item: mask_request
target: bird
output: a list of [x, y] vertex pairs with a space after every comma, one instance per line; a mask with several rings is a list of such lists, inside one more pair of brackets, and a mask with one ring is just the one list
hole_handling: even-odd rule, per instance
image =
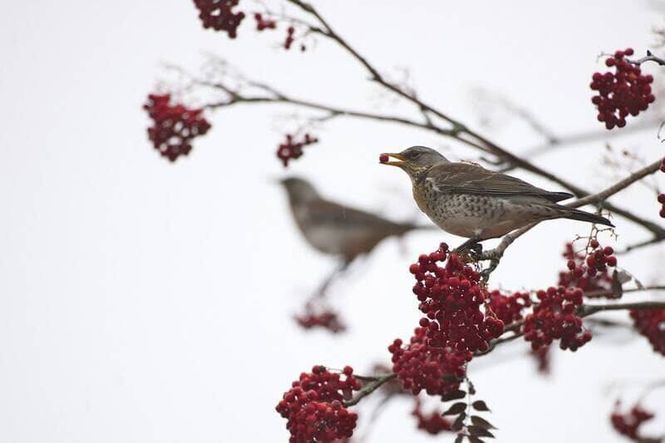
[[598, 215], [560, 205], [560, 201], [573, 197], [569, 192], [551, 192], [532, 185], [516, 177], [486, 169], [477, 164], [462, 162], [451, 162], [436, 150], [422, 146], [413, 146], [398, 153], [385, 153], [380, 156], [380, 163], [401, 168], [411, 179], [413, 196], [420, 210], [426, 214], [434, 224], [446, 232], [469, 239], [460, 248], [478, 245], [481, 241], [499, 237], [534, 222], [562, 218], [577, 220], [614, 227], [608, 219]]
[[402, 223], [389, 220], [368, 212], [325, 199], [319, 193], [311, 183], [301, 177], [289, 177], [279, 180], [287, 194], [291, 212], [296, 225], [307, 242], [315, 249], [325, 254], [341, 257], [344, 263], [348, 264], [360, 255], [368, 254], [383, 240], [388, 237], [395, 236], [400, 237], [412, 230], [431, 227], [410, 223]]

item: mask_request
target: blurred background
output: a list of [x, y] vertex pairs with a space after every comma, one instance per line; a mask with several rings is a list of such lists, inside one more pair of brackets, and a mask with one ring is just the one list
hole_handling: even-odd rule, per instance
[[[206, 115], [214, 128], [196, 143], [191, 154], [171, 165], [146, 140], [147, 116], [141, 108], [147, 94], [160, 87], [169, 63], [197, 72], [209, 52], [234, 62], [242, 71], [295, 95], [360, 109], [401, 111], [401, 106], [366, 81], [366, 74], [336, 47], [322, 41], [305, 52], [280, 50], [281, 35], [258, 34], [246, 23], [236, 41], [202, 29], [191, 1], [52, 2], [37, 0], [0, 6], [0, 98], [0, 153], [0, 393], [0, 442], [185, 442], [288, 441], [285, 422], [273, 409], [293, 379], [316, 363], [339, 368], [347, 364], [366, 374], [374, 363], [390, 361], [387, 346], [397, 337], [408, 339], [419, 318], [408, 266], [420, 253], [433, 251], [442, 240], [456, 245], [462, 240], [434, 230], [382, 242], [372, 255], [356, 262], [330, 289], [330, 300], [343, 314], [349, 330], [340, 336], [321, 331], [303, 333], [291, 319], [335, 262], [306, 246], [288, 215], [286, 197], [274, 181], [291, 173], [306, 177], [326, 196], [398, 220], [427, 222], [411, 201], [409, 179], [401, 172], [378, 165], [378, 153], [420, 144], [436, 147], [453, 159], [478, 160], [478, 152], [423, 132], [388, 124], [338, 119], [315, 131], [320, 140], [285, 171], [275, 156], [276, 146], [293, 126], [287, 107], [240, 106]], [[376, 0], [338, 2], [314, 1], [336, 29], [390, 77], [414, 86], [420, 96], [514, 152], [523, 154], [545, 140], [496, 102], [499, 97], [520, 105], [560, 137], [600, 129], [588, 86], [592, 72], [603, 69], [598, 54], [632, 46], [640, 54], [658, 42], [652, 29], [665, 26], [662, 1], [459, 2]], [[480, 395], [492, 408], [498, 439], [505, 442], [622, 441], [608, 423], [615, 398], [636, 399], [642, 387], [665, 373], [665, 361], [637, 334], [602, 334], [576, 353], [555, 351], [551, 376], [539, 375], [523, 341], [517, 341], [471, 364], [469, 373]], [[642, 131], [548, 150], [532, 160], [591, 190], [601, 190], [637, 164], [609, 165], [625, 149], [651, 162], [665, 153], [654, 125]], [[546, 222], [515, 242], [492, 277], [493, 285], [516, 290], [555, 284], [564, 243], [589, 232], [583, 222]], [[394, 400], [368, 433], [361, 422], [358, 433], [366, 442], [452, 440], [450, 436], [431, 437], [416, 431], [409, 400]], [[660, 244], [619, 258], [621, 264], [646, 284], [663, 283], [664, 247]], [[658, 222], [656, 196], [645, 187], [635, 186], [611, 200]], [[648, 238], [646, 231], [616, 217], [618, 239], [602, 238], [619, 247]], [[644, 401], [661, 417], [644, 430], [663, 430], [663, 393], [655, 393]], [[557, 186], [520, 171], [514, 174], [555, 191]], [[657, 117], [658, 102], [641, 119]], [[604, 317], [628, 321], [624, 312]]]

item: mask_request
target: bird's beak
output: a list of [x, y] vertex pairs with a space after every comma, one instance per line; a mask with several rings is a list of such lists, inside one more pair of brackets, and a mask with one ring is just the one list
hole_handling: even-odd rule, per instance
[[[400, 167], [404, 164], [405, 158], [404, 156], [398, 153], [385, 153], [380, 155], [380, 159], [382, 164]], [[391, 161], [390, 158], [397, 159]]]

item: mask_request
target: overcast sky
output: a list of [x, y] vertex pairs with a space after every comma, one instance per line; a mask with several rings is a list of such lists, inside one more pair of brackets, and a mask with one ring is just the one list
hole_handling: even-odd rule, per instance
[[[373, 363], [390, 360], [386, 347], [397, 337], [408, 338], [419, 317], [407, 264], [445, 239], [454, 244], [461, 240], [436, 232], [413, 234], [402, 245], [388, 240], [332, 288], [333, 303], [342, 310], [351, 330], [345, 335], [303, 334], [289, 318], [334, 263], [307, 247], [289, 219], [283, 194], [270, 180], [285, 174], [273, 151], [292, 123], [279, 118], [288, 108], [240, 107], [208, 115], [214, 128], [197, 142], [191, 155], [172, 165], [157, 155], [146, 139], [147, 118], [141, 108], [146, 95], [167, 75], [162, 64], [175, 63], [195, 72], [210, 51], [231, 60], [248, 73], [296, 95], [362, 109], [391, 109], [396, 105], [363, 80], [367, 76], [338, 49], [322, 42], [304, 54], [279, 50], [282, 34], [256, 34], [248, 20], [236, 41], [201, 28], [191, 1], [37, 1], [4, 3], [0, 8], [0, 122], [0, 206], [0, 441], [22, 443], [280, 442], [289, 438], [274, 407], [297, 374], [319, 363], [334, 367], [350, 364], [363, 374]], [[665, 24], [658, 3], [631, 0], [470, 2], [370, 0], [360, 2], [313, 0], [337, 29], [394, 79], [407, 67], [420, 96], [518, 153], [543, 141], [521, 122], [479, 106], [472, 91], [482, 88], [521, 104], [561, 136], [598, 128], [588, 86], [599, 53], [629, 46], [642, 52], [655, 41], [651, 28]], [[556, 352], [552, 377], [539, 377], [522, 341], [471, 364], [470, 375], [482, 397], [491, 405], [500, 442], [622, 441], [610, 428], [608, 414], [617, 396], [634, 399], [642, 385], [665, 374], [665, 360], [652, 352], [644, 338], [620, 334], [598, 337], [576, 353]], [[421, 143], [440, 148], [452, 159], [478, 159], [478, 153], [428, 134], [396, 126], [340, 119], [317, 131], [321, 141], [288, 171], [307, 176], [328, 196], [399, 219], [419, 219], [404, 173], [377, 165], [378, 153]], [[493, 276], [493, 283], [509, 289], [536, 288], [555, 283], [563, 242], [588, 233], [588, 225], [570, 221], [546, 222], [515, 243]], [[629, 171], [615, 171], [603, 164], [604, 140], [545, 153], [534, 161], [593, 191]], [[392, 403], [365, 441], [444, 441], [415, 432], [408, 401]], [[662, 283], [663, 246], [655, 246], [619, 260], [645, 283]], [[665, 152], [653, 129], [610, 141], [616, 150], [628, 149], [651, 161]], [[638, 186], [611, 199], [657, 222], [658, 206], [648, 188]], [[646, 238], [645, 232], [616, 217], [619, 246]], [[517, 173], [536, 184], [557, 190], [557, 186], [532, 176]], [[664, 404], [662, 391], [645, 400], [650, 407]], [[492, 127], [481, 127], [481, 116], [496, 115]]]

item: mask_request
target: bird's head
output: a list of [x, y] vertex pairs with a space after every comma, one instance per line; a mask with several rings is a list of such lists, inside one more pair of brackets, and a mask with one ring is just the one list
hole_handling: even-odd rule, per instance
[[425, 171], [439, 163], [448, 161], [444, 156], [435, 150], [424, 146], [413, 146], [398, 153], [389, 153], [381, 154], [380, 160], [382, 164], [396, 166], [402, 169], [411, 176], [415, 175], [420, 172]]
[[296, 177], [286, 177], [278, 182], [283, 186], [287, 193], [291, 204], [314, 200], [319, 198], [319, 194], [313, 186], [309, 182], [304, 179]]

